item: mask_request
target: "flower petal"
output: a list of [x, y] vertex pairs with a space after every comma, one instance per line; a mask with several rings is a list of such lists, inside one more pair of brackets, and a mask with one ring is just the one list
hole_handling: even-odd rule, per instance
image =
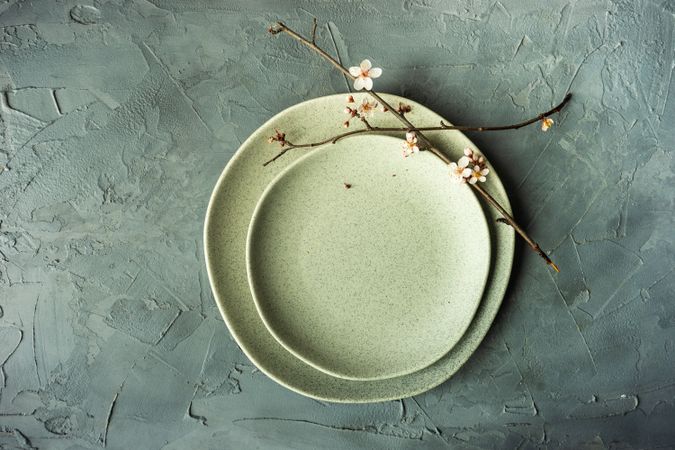
[[363, 80], [364, 88], [367, 90], [371, 90], [373, 86], [373, 82], [371, 78], [367, 77], [364, 77]]
[[458, 166], [457, 165], [455, 162], [453, 162], [449, 164], [449, 168], [452, 174], [456, 170]]
[[352, 76], [357, 77], [361, 74], [361, 70], [360, 67], [354, 66], [353, 66], [349, 68], [349, 72]]
[[415, 133], [411, 132], [407, 132], [406, 135], [406, 140], [410, 142], [415, 138]]
[[462, 177], [467, 178], [471, 176], [472, 175], [472, 171], [470, 169], [466, 168], [461, 172]]
[[457, 165], [460, 167], [467, 167], [470, 161], [470, 159], [468, 156], [464, 156], [458, 160]]
[[412, 147], [412, 151], [415, 153], [418, 153], [420, 149], [418, 149], [420, 148], [416, 145]]
[[364, 88], [364, 78], [359, 77], [354, 80], [354, 89], [359, 90], [360, 90]]
[[360, 69], [363, 71], [368, 71], [372, 66], [372, 65], [370, 61], [371, 60], [365, 59], [360, 63]]
[[542, 131], [547, 131], [554, 123], [553, 119], [549, 118], [546, 118], [542, 120], [542, 124], [541, 127]]
[[477, 178], [473, 177], [471, 177], [469, 181], [469, 184], [475, 184], [477, 182]]
[[482, 175], [485, 176], [490, 172], [488, 168], [484, 168], [481, 172]]
[[467, 148], [464, 149], [464, 155], [467, 155], [465, 156], [470, 157], [472, 154], [473, 153], [471, 149], [467, 147]]
[[480, 178], [479, 176], [479, 180], [480, 182], [484, 182], [486, 181], [486, 177], [485, 176], [481, 176]]
[[382, 69], [376, 67], [369, 70], [368, 75], [372, 78], [376, 78], [380, 77], [382, 73]]

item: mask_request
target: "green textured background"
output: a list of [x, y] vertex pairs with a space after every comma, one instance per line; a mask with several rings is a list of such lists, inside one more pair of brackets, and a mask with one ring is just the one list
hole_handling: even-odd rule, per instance
[[[673, 160], [675, 101], [672, 95], [674, 4], [667, 1], [519, 1], [285, 2], [122, 0], [92, 2], [0, 0], [0, 447], [73, 449], [314, 448], [670, 448], [675, 445], [674, 175]], [[518, 218], [564, 270], [556, 276], [533, 254], [520, 246], [509, 291], [494, 327], [471, 361], [448, 382], [430, 392], [404, 401], [358, 406], [324, 404], [286, 391], [255, 370], [230, 338], [208, 289], [201, 245], [202, 220], [211, 190], [220, 172], [242, 140], [276, 112], [306, 99], [348, 90], [349, 84], [332, 68], [287, 38], [269, 36], [264, 30], [277, 18], [308, 32], [312, 16], [320, 18], [318, 41], [351, 66], [367, 56], [385, 70], [376, 87], [422, 102], [457, 123], [504, 123], [547, 109], [571, 90], [576, 96], [548, 134], [533, 127], [504, 133], [470, 135], [504, 179]]]

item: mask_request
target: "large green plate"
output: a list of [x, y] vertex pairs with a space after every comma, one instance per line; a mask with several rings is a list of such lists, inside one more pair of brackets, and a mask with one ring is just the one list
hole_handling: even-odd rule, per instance
[[[490, 207], [483, 207], [489, 223], [492, 246], [491, 268], [484, 295], [473, 321], [459, 342], [446, 354], [432, 365], [407, 375], [375, 381], [348, 380], [329, 375], [305, 363], [290, 353], [270, 334], [256, 309], [248, 283], [246, 267], [246, 240], [250, 221], [258, 201], [266, 187], [283, 169], [308, 150], [294, 150], [265, 168], [262, 164], [277, 152], [279, 148], [266, 142], [276, 128], [284, 131], [289, 139], [299, 142], [320, 140], [339, 132], [341, 112], [344, 108], [344, 95], [333, 95], [312, 100], [293, 106], [272, 118], [249, 137], [230, 161], [215, 186], [207, 211], [204, 232], [205, 257], [210, 281], [216, 302], [231, 333], [245, 354], [259, 369], [281, 385], [304, 395], [322, 400], [338, 402], [373, 402], [397, 399], [419, 394], [444, 382], [463, 365], [476, 349], [487, 332], [498, 310], [508, 283], [514, 253], [514, 234], [512, 228], [495, 223], [498, 216]], [[436, 146], [454, 159], [458, 159], [466, 146], [475, 147], [462, 133], [446, 132], [427, 133]], [[383, 95], [390, 104], [408, 103], [414, 108], [407, 116], [414, 124], [431, 125], [445, 119], [415, 102], [394, 95]], [[510, 205], [496, 170], [492, 169], [485, 188], [510, 212]], [[372, 123], [382, 126], [400, 126], [392, 114], [379, 114]]]

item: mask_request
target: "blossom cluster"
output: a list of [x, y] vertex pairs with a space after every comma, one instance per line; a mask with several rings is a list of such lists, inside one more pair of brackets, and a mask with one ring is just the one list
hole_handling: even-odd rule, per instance
[[271, 143], [278, 142], [279, 143], [281, 147], [283, 147], [290, 143], [286, 140], [286, 134], [282, 132], [277, 129], [275, 129], [275, 135], [268, 138], [268, 141], [271, 145]]
[[355, 98], [351, 95], [348, 95], [346, 99], [347, 105], [344, 109], [344, 113], [349, 115], [347, 120], [342, 124], [345, 128], [349, 127], [351, 119], [355, 118], [362, 120], [367, 119], [373, 116], [378, 106], [378, 102], [368, 100], [368, 98], [364, 98], [360, 104], [356, 104]]
[[457, 162], [453, 162], [449, 164], [450, 174], [453, 180], [458, 183], [464, 183], [475, 184], [478, 182], [486, 182], [486, 177], [489, 173], [484, 157], [476, 153], [471, 149], [467, 147], [464, 151], [464, 156], [460, 158]]

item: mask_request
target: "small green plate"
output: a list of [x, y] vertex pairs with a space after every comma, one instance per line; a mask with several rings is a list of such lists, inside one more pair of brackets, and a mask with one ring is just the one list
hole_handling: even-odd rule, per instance
[[401, 157], [401, 140], [390, 136], [367, 135], [351, 138], [309, 153], [280, 173], [263, 194], [253, 215], [248, 235], [247, 268], [252, 294], [261, 317], [273, 336], [289, 351], [308, 364], [336, 377], [355, 380], [379, 380], [409, 374], [432, 364], [453, 348], [471, 323], [483, 293], [490, 265], [490, 237], [485, 215], [469, 186], [452, 184], [446, 165], [431, 154], [424, 152], [409, 158]]
[[[340, 121], [345, 99], [344, 93], [302, 102], [281, 112], [264, 124], [245, 141], [227, 165], [214, 188], [206, 214], [204, 229], [204, 244], [207, 270], [215, 301], [232, 336], [245, 354], [261, 371], [278, 383], [298, 393], [324, 401], [355, 403], [386, 401], [420, 394], [447, 380], [467, 361], [483, 339], [496, 315], [508, 284], [513, 258], [515, 237], [513, 228], [496, 223], [498, 212], [481, 204], [488, 221], [492, 243], [490, 276], [476, 315], [462, 338], [448, 353], [431, 365], [408, 375], [376, 381], [348, 380], [329, 375], [305, 363], [286, 350], [269, 332], [257, 311], [249, 286], [246, 267], [246, 239], [252, 215], [262, 194], [272, 180], [289, 165], [309, 151], [300, 149], [291, 151], [275, 162], [265, 167], [263, 163], [279, 152], [278, 146], [269, 144], [266, 139], [275, 134], [275, 128], [285, 132], [293, 142], [313, 142], [340, 132]], [[468, 138], [459, 132], [427, 132], [435, 146], [454, 160], [462, 157], [465, 146], [476, 148]], [[412, 123], [422, 125], [436, 124], [446, 119], [412, 100], [388, 94], [380, 94], [391, 104], [405, 103], [412, 106], [412, 111], [406, 115]], [[484, 187], [508, 212], [512, 210], [496, 169], [492, 167]], [[370, 121], [377, 126], [396, 127], [401, 125], [392, 114], [379, 114]], [[368, 94], [354, 94], [358, 103]], [[466, 230], [470, 239], [472, 230]]]

